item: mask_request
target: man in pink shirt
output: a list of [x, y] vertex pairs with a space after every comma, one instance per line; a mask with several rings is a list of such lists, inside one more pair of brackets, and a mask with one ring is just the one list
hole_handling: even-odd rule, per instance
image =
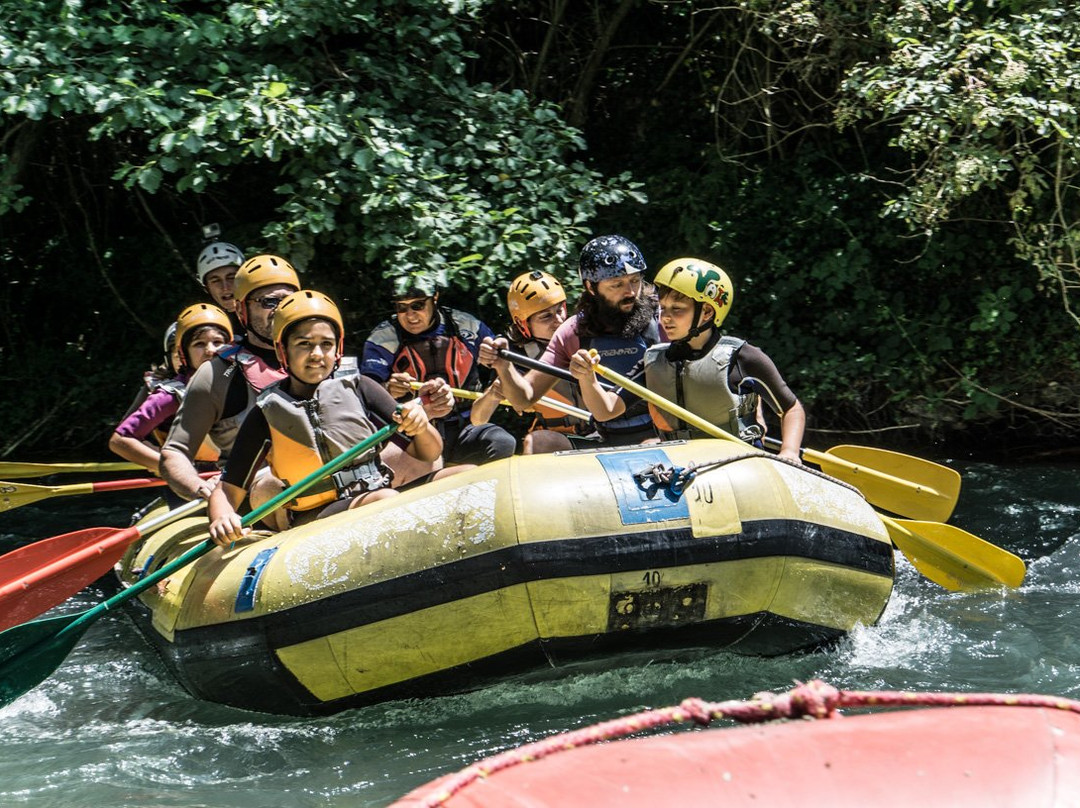
[[[584, 289], [575, 314], [564, 322], [553, 335], [541, 361], [568, 370], [573, 355], [580, 349], [596, 349], [604, 365], [627, 375], [643, 360], [647, 348], [660, 341], [655, 292], [652, 286], [644, 282], [645, 262], [639, 249], [627, 239], [617, 234], [594, 238], [583, 248], [579, 262], [579, 270]], [[522, 374], [509, 362], [499, 356], [499, 351], [508, 347], [508, 340], [486, 338], [480, 348], [479, 361], [495, 369], [501, 382], [503, 393], [514, 406], [523, 410], [532, 406], [554, 386], [557, 377], [535, 370]], [[646, 402], [635, 402], [619, 417], [597, 425], [601, 440], [608, 445], [629, 445], [656, 440], [656, 434]]]

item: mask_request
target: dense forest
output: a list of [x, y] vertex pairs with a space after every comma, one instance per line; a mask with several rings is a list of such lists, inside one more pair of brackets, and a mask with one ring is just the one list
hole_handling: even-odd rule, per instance
[[1063, 0], [886, 0], [738, 0], [723, 4], [693, 0], [279, 0], [168, 2], [153, 0], [21, 0], [7, 3], [0, 38], [0, 302], [1, 456], [94, 459], [159, 349], [162, 332], [183, 306], [204, 298], [193, 273], [204, 226], [214, 223], [247, 253], [275, 252], [292, 260], [308, 285], [334, 296], [348, 314], [351, 351], [387, 312], [392, 279], [414, 274], [436, 277], [448, 301], [503, 327], [506, 283], [528, 267], [551, 270], [576, 290], [576, 254], [591, 235], [619, 231], [640, 245], [651, 268], [687, 254], [723, 264], [736, 283], [736, 301], [725, 327], [761, 346], [774, 358], [810, 412], [808, 444], [822, 446], [853, 435], [863, 444], [921, 446], [927, 452], [995, 450], [1017, 458], [1065, 453], [1080, 429], [1080, 241], [1077, 173], [1080, 169], [1080, 10]]

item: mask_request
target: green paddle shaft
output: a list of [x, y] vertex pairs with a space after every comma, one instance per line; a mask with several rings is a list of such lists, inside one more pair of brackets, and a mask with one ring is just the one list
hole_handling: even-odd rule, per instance
[[[241, 522], [244, 527], [252, 525], [309, 489], [322, 479], [348, 464], [354, 458], [391, 436], [399, 426], [395, 423], [383, 427], [371, 436], [255, 509], [242, 517]], [[137, 596], [168, 576], [210, 551], [216, 546], [210, 538], [153, 573], [143, 578], [123, 591], [87, 611], [81, 618], [62, 629], [60, 635], [79, 630], [81, 625], [91, 622], [105, 612]]]
[[[9, 704], [47, 678], [62, 663], [81, 635], [94, 620], [145, 591], [184, 566], [210, 551], [216, 545], [208, 539], [173, 561], [114, 596], [96, 605], [82, 614], [64, 615], [19, 625], [0, 633], [0, 707]], [[310, 488], [321, 479], [343, 467], [356, 457], [388, 438], [398, 429], [398, 424], [391, 423], [243, 517], [242, 525], [249, 526]]]

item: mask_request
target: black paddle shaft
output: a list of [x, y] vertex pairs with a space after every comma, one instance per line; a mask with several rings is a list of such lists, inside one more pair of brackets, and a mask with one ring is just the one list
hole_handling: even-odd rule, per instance
[[[529, 369], [536, 370], [569, 382], [579, 386], [578, 380], [568, 370], [506, 349], [499, 350], [499, 356], [506, 359], [516, 365]], [[601, 387], [610, 390], [618, 389], [600, 380]]]

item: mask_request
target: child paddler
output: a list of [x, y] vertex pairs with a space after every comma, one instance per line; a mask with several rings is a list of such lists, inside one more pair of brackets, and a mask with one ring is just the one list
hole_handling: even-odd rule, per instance
[[[660, 322], [669, 341], [648, 348], [639, 373], [648, 389], [749, 442], [759, 444], [765, 427], [757, 421], [759, 399], [780, 417], [782, 447], [778, 455], [797, 462], [805, 425], [805, 411], [782, 377], [773, 361], [760, 349], [739, 338], [723, 335], [720, 328], [731, 307], [734, 291], [730, 279], [721, 267], [694, 258], [681, 258], [662, 266], [654, 281], [659, 294]], [[585, 351], [576, 352], [569, 368], [579, 382], [587, 407], [599, 422], [618, 417], [636, 397], [627, 391], [610, 391], [599, 386], [593, 367], [598, 360]], [[663, 440], [702, 437], [706, 435], [650, 404], [652, 418]]]
[[[156, 474], [159, 467], [161, 446], [165, 441], [170, 425], [184, 397], [189, 376], [233, 339], [229, 316], [217, 306], [201, 303], [185, 308], [179, 315], [172, 331], [174, 337], [178, 372], [171, 378], [154, 380], [147, 398], [117, 426], [109, 441], [109, 449], [126, 460], [143, 466]], [[195, 457], [196, 462], [211, 462], [217, 459], [217, 449], [210, 440], [205, 440]]]
[[[444, 445], [438, 432], [430, 423], [419, 398], [399, 406], [382, 385], [367, 377], [354, 374], [339, 378], [334, 375], [344, 349], [342, 317], [335, 303], [322, 293], [304, 289], [283, 299], [275, 313], [272, 324], [274, 348], [288, 377], [264, 389], [240, 428], [221, 480], [209, 499], [210, 533], [216, 543], [225, 546], [247, 533], [236, 510], [249, 492], [253, 509], [365, 439], [391, 420], [400, 424], [399, 434], [406, 436], [408, 454], [424, 462], [438, 459]], [[381, 461], [376, 447], [267, 518], [272, 527], [280, 530], [396, 495], [390, 485], [393, 475]], [[271, 475], [257, 480], [254, 475], [268, 453]]]
[[234, 334], [241, 335], [244, 330], [236, 311], [235, 288], [235, 279], [240, 267], [245, 263], [244, 255], [236, 245], [215, 239], [203, 248], [196, 261], [196, 275], [199, 282], [216, 305], [227, 313], [233, 326]]

